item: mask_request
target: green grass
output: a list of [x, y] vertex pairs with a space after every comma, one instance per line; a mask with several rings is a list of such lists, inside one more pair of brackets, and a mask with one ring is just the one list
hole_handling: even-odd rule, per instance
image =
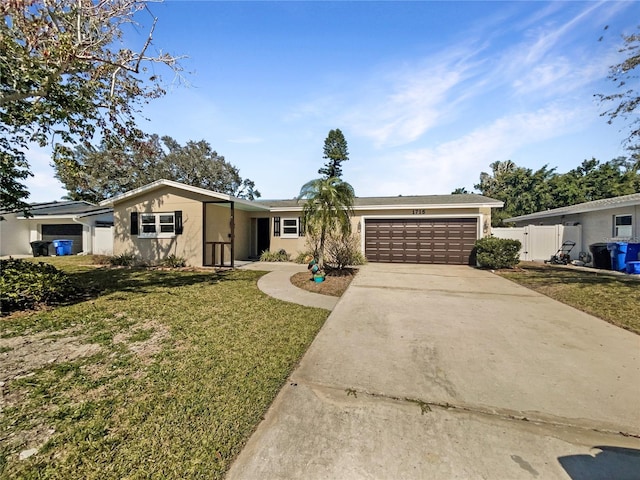
[[[290, 304], [267, 297], [255, 285], [262, 273], [250, 271], [198, 272], [95, 268], [87, 257], [63, 257], [47, 259], [95, 292], [91, 299], [50, 310], [10, 316], [0, 320], [0, 337], [5, 341], [28, 334], [35, 342], [74, 338], [82, 344], [94, 344], [90, 355], [71, 359], [60, 358], [52, 363], [44, 361], [22, 378], [9, 378], [0, 364], [5, 403], [0, 418], [0, 477], [27, 479], [138, 479], [222, 478], [325, 320], [329, 312]], [[37, 447], [39, 452], [25, 460], [18, 460], [19, 451]], [[5, 350], [3, 360], [20, 349]]]
[[636, 333], [640, 335], [640, 280], [626, 276], [614, 276], [594, 271], [583, 271], [570, 268], [547, 265], [537, 264], [527, 262], [520, 265], [521, 269], [510, 271], [505, 270], [497, 272], [502, 276], [522, 285], [616, 325]]

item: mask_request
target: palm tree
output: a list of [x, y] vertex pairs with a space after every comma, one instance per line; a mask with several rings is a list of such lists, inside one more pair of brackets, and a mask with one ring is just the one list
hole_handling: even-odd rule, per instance
[[351, 234], [351, 223], [350, 218], [353, 213], [353, 207], [355, 195], [353, 186], [337, 177], [315, 179], [308, 182], [301, 188], [297, 201], [306, 200], [303, 207], [303, 220], [309, 233], [313, 235], [319, 235], [318, 263], [320, 268], [324, 268], [324, 248], [327, 235], [337, 230], [345, 237]]

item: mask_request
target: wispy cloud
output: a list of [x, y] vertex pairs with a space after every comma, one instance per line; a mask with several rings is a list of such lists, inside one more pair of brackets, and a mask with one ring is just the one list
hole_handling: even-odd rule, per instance
[[384, 70], [394, 72], [381, 75], [373, 75], [361, 84], [359, 89], [354, 94], [354, 101], [342, 112], [342, 121], [347, 124], [354, 133], [371, 140], [377, 148], [401, 146], [416, 141], [434, 127], [448, 123], [455, 119], [459, 106], [469, 99], [478, 95], [487, 87], [481, 74], [485, 63], [481, 53], [485, 47], [481, 42], [465, 42], [440, 50], [437, 54], [409, 63], [384, 66]]
[[424, 148], [407, 151], [402, 155], [402, 159], [395, 162], [393, 171], [387, 172], [383, 180], [373, 181], [366, 192], [358, 193], [368, 195], [383, 194], [396, 191], [406, 193], [449, 193], [458, 186], [470, 186], [477, 182], [480, 171], [487, 169], [489, 164], [497, 160], [511, 159], [518, 150], [539, 142], [560, 136], [582, 128], [585, 116], [583, 108], [571, 109], [559, 106], [554, 106], [536, 111], [505, 116], [497, 119], [489, 125], [476, 128], [469, 133], [431, 148]]

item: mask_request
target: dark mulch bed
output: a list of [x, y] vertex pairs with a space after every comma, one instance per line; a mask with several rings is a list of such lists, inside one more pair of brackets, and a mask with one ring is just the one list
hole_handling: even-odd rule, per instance
[[314, 282], [311, 272], [301, 272], [296, 274], [291, 277], [291, 283], [297, 287], [316, 293], [332, 296], [340, 297], [346, 290], [358, 270], [349, 268], [339, 271], [329, 271], [326, 276], [324, 282]]

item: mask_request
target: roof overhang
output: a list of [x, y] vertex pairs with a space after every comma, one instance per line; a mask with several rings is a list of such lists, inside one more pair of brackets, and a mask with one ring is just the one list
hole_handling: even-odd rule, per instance
[[507, 222], [517, 222], [570, 215], [599, 211], [608, 210], [616, 208], [634, 207], [640, 205], [640, 194], [633, 194], [619, 200], [617, 199], [622, 197], [615, 197], [611, 199], [605, 199], [564, 207], [508, 218], [503, 221]]
[[188, 192], [198, 194], [210, 199], [210, 201], [233, 202], [235, 207], [240, 210], [257, 211], [269, 211], [269, 208], [247, 200], [205, 189], [170, 180], [162, 179], [129, 191], [100, 202], [100, 206], [113, 206], [118, 203], [165, 187], [169, 187]]
[[76, 218], [81, 218], [112, 213], [113, 209], [111, 207], [87, 212], [67, 213], [68, 214], [42, 215], [34, 214], [28, 217], [21, 215], [16, 216], [16, 219], [23, 220], [67, 220], [72, 220]]
[[[427, 204], [421, 203], [409, 204], [379, 205], [374, 204], [370, 205], [358, 205], [353, 207], [353, 211], [382, 210], [431, 210], [454, 209], [460, 209], [497, 208], [502, 207], [505, 203], [497, 201], [494, 203], [459, 203], [453, 204], [449, 203], [441, 204]], [[302, 205], [297, 206], [277, 207], [270, 208], [270, 211], [275, 213], [280, 212], [295, 212], [304, 210]]]

